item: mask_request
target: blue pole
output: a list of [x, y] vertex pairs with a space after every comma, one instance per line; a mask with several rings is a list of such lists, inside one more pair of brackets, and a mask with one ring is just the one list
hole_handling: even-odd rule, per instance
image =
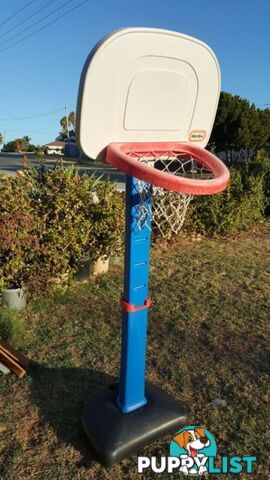
[[150, 191], [145, 200], [145, 207], [149, 209], [142, 227], [138, 228], [138, 220], [140, 217], [140, 212], [138, 208], [140, 201], [138, 180], [134, 177], [126, 176], [126, 226], [125, 259], [124, 292], [122, 302], [122, 344], [120, 378], [119, 392], [117, 401], [120, 409], [124, 412], [129, 412], [143, 406], [147, 401], [145, 397], [145, 374], [146, 352], [147, 322], [149, 302], [148, 297], [148, 286], [150, 251], [150, 233], [152, 196]]

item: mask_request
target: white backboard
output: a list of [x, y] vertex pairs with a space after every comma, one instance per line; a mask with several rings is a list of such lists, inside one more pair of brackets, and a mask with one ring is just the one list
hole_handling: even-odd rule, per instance
[[96, 45], [86, 60], [81, 77], [78, 96], [76, 129], [78, 144], [83, 152], [91, 158], [97, 158], [106, 146], [114, 142], [123, 143], [167, 141], [193, 142], [202, 147], [206, 146], [212, 130], [220, 93], [220, 71], [216, 57], [209, 47], [197, 39], [172, 31], [148, 28], [130, 28], [119, 30], [107, 36]]

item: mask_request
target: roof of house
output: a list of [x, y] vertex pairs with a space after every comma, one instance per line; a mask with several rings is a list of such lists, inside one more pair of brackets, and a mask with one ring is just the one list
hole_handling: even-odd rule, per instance
[[65, 142], [64, 141], [60, 141], [56, 140], [56, 141], [51, 142], [45, 145], [48, 147], [48, 146], [51, 147], [63, 147], [65, 146]]

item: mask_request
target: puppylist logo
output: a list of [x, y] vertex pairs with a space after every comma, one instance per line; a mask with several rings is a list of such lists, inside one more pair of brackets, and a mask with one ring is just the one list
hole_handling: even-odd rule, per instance
[[256, 460], [255, 456], [233, 456], [229, 457], [225, 456], [221, 457], [221, 461], [218, 467], [216, 465], [217, 445], [214, 436], [205, 428], [198, 426], [188, 426], [178, 431], [173, 437], [170, 443], [170, 452], [168, 457], [162, 455], [159, 459], [156, 457], [138, 457], [138, 473], [143, 473], [149, 469], [158, 474], [166, 472], [171, 473], [179, 472], [185, 475], [224, 474], [230, 473], [235, 474], [245, 473], [249, 474], [253, 473], [253, 465]]

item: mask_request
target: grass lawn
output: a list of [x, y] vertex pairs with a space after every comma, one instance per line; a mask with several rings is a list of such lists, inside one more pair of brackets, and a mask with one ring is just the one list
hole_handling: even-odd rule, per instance
[[[270, 227], [266, 226], [259, 231], [231, 238], [194, 240], [181, 238], [167, 249], [155, 248], [152, 255], [151, 278], [151, 295], [153, 304], [150, 310], [148, 344], [148, 380], [164, 388], [188, 407], [191, 425], [203, 425], [215, 435], [221, 455], [257, 455], [256, 472], [252, 475], [241, 475], [242, 479], [268, 480], [267, 458], [270, 450], [266, 446], [269, 429], [269, 384], [267, 352], [269, 341], [270, 281]], [[122, 286], [122, 267], [115, 267], [109, 274], [99, 277], [97, 281], [71, 287], [67, 292], [52, 299], [35, 301], [23, 314], [8, 316], [6, 310], [0, 310], [0, 328], [13, 336], [13, 343], [34, 359], [27, 378], [20, 380], [13, 375], [1, 376], [0, 415], [0, 480], [62, 480], [135, 479], [143, 477], [136, 474], [137, 457], [132, 457], [108, 471], [94, 461], [78, 427], [81, 408], [87, 398], [100, 387], [117, 377], [121, 341], [119, 299]], [[167, 455], [170, 435], [139, 452], [148, 455]], [[216, 398], [225, 399], [228, 405], [221, 407], [210, 404]], [[211, 475], [220, 480], [238, 477], [234, 475]], [[171, 475], [162, 474], [160, 478], [182, 478], [179, 474]], [[154, 474], [146, 473], [143, 478], [158, 478]]]

